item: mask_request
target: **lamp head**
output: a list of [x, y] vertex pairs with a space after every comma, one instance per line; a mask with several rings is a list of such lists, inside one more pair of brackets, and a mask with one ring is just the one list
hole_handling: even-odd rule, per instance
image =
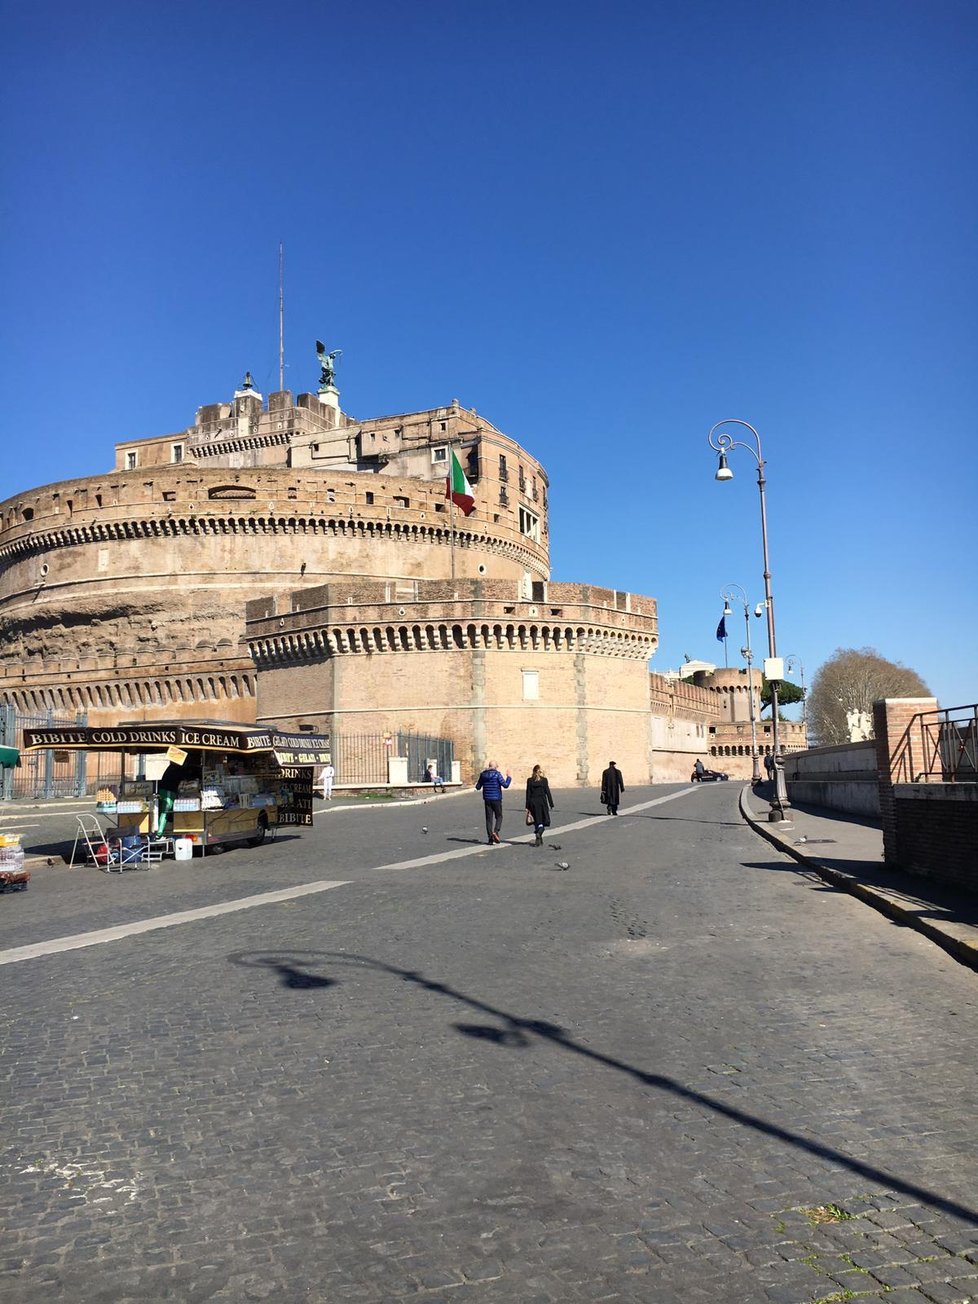
[[718, 459], [718, 467], [715, 476], [715, 480], [720, 481], [727, 481], [733, 479], [733, 471], [728, 467], [727, 457], [725, 452], [720, 452]]
[[730, 606], [729, 600], [725, 600], [723, 612], [723, 617], [729, 616], [733, 614], [732, 608]]

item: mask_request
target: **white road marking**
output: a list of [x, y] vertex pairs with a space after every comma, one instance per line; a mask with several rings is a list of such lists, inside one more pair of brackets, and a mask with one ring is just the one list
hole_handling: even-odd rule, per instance
[[123, 939], [138, 934], [192, 922], [258, 906], [273, 904], [301, 896], [325, 891], [345, 885], [345, 881], [318, 881], [207, 906], [132, 922], [99, 930], [67, 936], [0, 952], [0, 964], [9, 964], [42, 956]]
[[[347, 885], [349, 880], [324, 880], [267, 892], [217, 904], [150, 918], [1, 951], [0, 966], [123, 939], [139, 934], [215, 917], [238, 911], [277, 903]], [[477, 846], [439, 852], [428, 856], [372, 867], [376, 871], [390, 871], [420, 868], [491, 851], [489, 847], [481, 843]], [[596, 815], [554, 828], [549, 836], [556, 837], [598, 824], [610, 822], [608, 815]], [[622, 815], [634, 814], [695, 792], [697, 788], [685, 788], [676, 792], [628, 807]], [[520, 844], [534, 837], [533, 832], [506, 841]]]

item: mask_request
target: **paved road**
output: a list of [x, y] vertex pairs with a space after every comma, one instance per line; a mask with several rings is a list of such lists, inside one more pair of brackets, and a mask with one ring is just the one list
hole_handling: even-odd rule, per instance
[[[6, 1301], [238, 1300], [557, 1304], [564, 1301], [798, 1301], [856, 1299], [921, 1304], [978, 1298], [978, 1183], [973, 1110], [978, 978], [927, 941], [814, 878], [751, 832], [738, 815], [736, 786], [631, 790], [621, 818], [596, 817], [593, 794], [557, 793], [559, 824], [546, 847], [481, 847], [479, 799], [459, 796], [403, 809], [330, 813], [305, 837], [124, 876], [40, 869], [29, 892], [0, 898], [3, 1111], [0, 1295]], [[507, 832], [526, 836], [511, 808]]]

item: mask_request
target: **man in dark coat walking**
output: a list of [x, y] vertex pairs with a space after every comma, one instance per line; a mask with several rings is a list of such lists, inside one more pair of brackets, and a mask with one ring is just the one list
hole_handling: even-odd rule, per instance
[[611, 761], [602, 775], [601, 782], [601, 802], [606, 806], [608, 814], [617, 816], [620, 796], [624, 789], [624, 785], [621, 773], [617, 768], [615, 762]]

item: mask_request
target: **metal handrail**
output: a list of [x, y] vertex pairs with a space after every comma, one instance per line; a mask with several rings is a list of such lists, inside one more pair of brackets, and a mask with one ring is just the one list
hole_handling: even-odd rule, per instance
[[938, 780], [945, 782], [970, 783], [978, 782], [978, 703], [960, 707], [939, 709], [915, 715], [910, 730], [917, 734], [923, 767], [915, 772], [914, 781]]

